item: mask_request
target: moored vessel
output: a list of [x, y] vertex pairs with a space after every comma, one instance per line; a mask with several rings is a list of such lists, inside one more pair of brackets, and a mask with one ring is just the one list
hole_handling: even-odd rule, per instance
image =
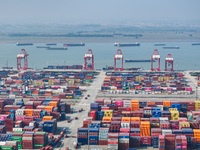
[[67, 50], [67, 48], [65, 47], [50, 47], [46, 48], [46, 50]]
[[151, 60], [149, 59], [144, 59], [138, 60], [134, 59], [136, 60], [132, 59], [125, 59], [125, 62], [151, 62]]
[[81, 43], [83, 42], [79, 43], [67, 43], [63, 44], [65, 47], [70, 46], [85, 46], [85, 43]]
[[179, 49], [181, 47], [177, 46], [167, 46], [163, 47], [163, 49]]
[[19, 46], [29, 46], [34, 44], [32, 43], [18, 43], [18, 41], [16, 45]]
[[129, 43], [131, 44], [127, 43], [115, 43], [114, 46], [122, 47], [125, 46], [123, 47], [130, 46], [140, 46], [140, 43]]

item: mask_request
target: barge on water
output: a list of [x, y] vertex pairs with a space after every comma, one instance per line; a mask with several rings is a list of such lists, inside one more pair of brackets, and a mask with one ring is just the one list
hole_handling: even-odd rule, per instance
[[18, 43], [18, 41], [16, 45], [19, 46], [30, 46], [34, 44], [32, 43]]
[[67, 48], [65, 47], [50, 47], [46, 48], [46, 50], [67, 50]]
[[45, 46], [38, 46], [35, 48], [49, 48], [51, 47]]
[[124, 43], [125, 44], [121, 43], [115, 43], [114, 46], [123, 47], [136, 46], [140, 46], [140, 43], [132, 43], [130, 44], [126, 43], [128, 44]]
[[125, 59], [125, 62], [151, 62], [151, 60], [150, 59], [146, 59], [145, 61], [145, 59], [141, 60], [127, 59]]
[[192, 43], [192, 45], [200, 45], [200, 43]]
[[58, 45], [55, 43], [48, 43], [45, 45]]
[[84, 43], [80, 42], [82, 43], [68, 43], [62, 44], [67, 47], [68, 46], [85, 46], [85, 43]]
[[165, 46], [167, 44], [154, 44], [154, 46]]
[[179, 49], [181, 47], [177, 46], [167, 46], [163, 47], [163, 49]]

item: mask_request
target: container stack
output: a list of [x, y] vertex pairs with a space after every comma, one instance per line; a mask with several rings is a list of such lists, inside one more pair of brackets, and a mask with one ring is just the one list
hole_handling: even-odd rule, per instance
[[57, 128], [57, 124], [55, 120], [49, 120], [51, 121], [46, 121], [44, 122], [43, 131], [47, 132], [48, 133], [54, 134], [56, 132]]
[[12, 141], [17, 141], [18, 143], [18, 149], [22, 149], [22, 136], [24, 132], [22, 131], [17, 131], [13, 133], [12, 136]]
[[47, 144], [48, 140], [48, 138], [46, 134], [46, 132], [35, 132], [34, 135], [34, 149], [39, 149], [43, 147]]
[[33, 145], [34, 143], [33, 142], [34, 132], [26, 132], [23, 134], [22, 141], [22, 148], [25, 149], [33, 149]]
[[108, 136], [109, 128], [99, 128], [99, 145], [108, 145]]
[[141, 121], [140, 130], [140, 134], [141, 138], [143, 136], [150, 136], [150, 122], [146, 121]]
[[186, 94], [188, 95], [193, 93], [192, 88], [188, 85], [187, 85], [185, 80], [186, 80], [184, 76], [179, 77], [177, 73], [151, 73], [142, 72], [138, 73], [106, 73], [107, 76], [105, 77], [104, 82], [101, 88], [103, 92], [107, 92], [111, 94], [176, 94], [174, 95], [181, 94]]
[[129, 133], [119, 133], [119, 149], [118, 147], [119, 150], [128, 149], [129, 147]]
[[[177, 101], [163, 101], [151, 103], [142, 101], [142, 103], [138, 102], [139, 106], [139, 110], [131, 111], [131, 107], [121, 107], [125, 104], [123, 104], [124, 100], [115, 100], [107, 101], [97, 100], [98, 106], [98, 110], [91, 109], [89, 115], [93, 114], [92, 117], [88, 117], [84, 120], [83, 125], [83, 129], [88, 127], [88, 123], [92, 125], [89, 129], [89, 137], [90, 143], [100, 144], [102, 145], [106, 142], [106, 138], [108, 134], [107, 143], [109, 148], [112, 149], [113, 145], [108, 144], [118, 142], [118, 150], [124, 148], [125, 143], [129, 143], [129, 148], [136, 148], [142, 146], [146, 147], [151, 146], [155, 148], [164, 149], [175, 149], [180, 148], [180, 141], [178, 137], [176, 141], [176, 136], [180, 136], [182, 144], [181, 149], [183, 149], [186, 147], [191, 148], [200, 146], [198, 139], [200, 112], [198, 111], [189, 111], [184, 113], [181, 108], [180, 104], [180, 108]], [[118, 139], [112, 140], [108, 137], [113, 133], [119, 135]], [[152, 117], [150, 117], [144, 112], [150, 110], [152, 111]], [[125, 110], [130, 112], [131, 116], [127, 115], [129, 113], [123, 113]], [[126, 99], [124, 103], [128, 103]], [[166, 107], [161, 108], [165, 104]], [[100, 130], [106, 130], [106, 134], [105, 132]], [[130, 102], [133, 100], [129, 100]]]
[[161, 135], [159, 135], [159, 145], [158, 146], [159, 150], [165, 150], [165, 136]]
[[77, 136], [78, 140], [78, 144], [79, 143], [83, 145], [87, 145], [88, 143], [88, 128], [79, 128], [78, 131], [78, 138]]
[[109, 133], [108, 136], [108, 150], [118, 149], [118, 145], [119, 141], [118, 143], [119, 136], [118, 133]]
[[175, 149], [175, 135], [173, 134], [165, 134], [165, 148], [168, 149]]
[[131, 100], [131, 111], [134, 111], [139, 110], [139, 100]]
[[88, 134], [89, 140], [89, 145], [98, 145], [98, 135], [99, 129], [97, 128], [89, 128], [89, 136]]
[[177, 108], [169, 108], [169, 110], [171, 114], [171, 120], [178, 120], [179, 116], [179, 111], [178, 113]]

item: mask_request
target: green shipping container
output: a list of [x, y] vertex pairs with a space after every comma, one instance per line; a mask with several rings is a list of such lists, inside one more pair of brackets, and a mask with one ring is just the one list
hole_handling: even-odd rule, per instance
[[26, 131], [16, 131], [13, 133], [24, 133]]
[[91, 82], [91, 80], [89, 79], [85, 79], [84, 82]]
[[1, 146], [1, 150], [12, 150], [13, 149], [12, 146]]
[[73, 97], [73, 99], [81, 99], [78, 97]]
[[12, 139], [11, 137], [12, 141], [22, 142], [22, 137], [12, 137]]
[[44, 147], [44, 144], [34, 144], [34, 147]]
[[22, 144], [18, 144], [18, 149], [22, 149]]
[[46, 132], [35, 132], [35, 134], [46, 134]]

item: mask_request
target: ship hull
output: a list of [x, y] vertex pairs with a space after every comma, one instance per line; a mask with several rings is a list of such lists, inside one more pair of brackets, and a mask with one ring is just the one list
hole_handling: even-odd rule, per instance
[[126, 59], [125, 62], [151, 62], [151, 60], [130, 60]]
[[140, 46], [140, 44], [138, 43], [134, 44], [114, 44], [114, 46], [123, 47], [127, 47], [136, 46]]
[[32, 43], [18, 43], [15, 45], [20, 46], [30, 46], [34, 44]]
[[65, 43], [67, 44], [62, 44], [67, 47], [68, 46], [85, 46], [85, 44], [84, 43], [80, 44], [73, 44]]
[[179, 49], [178, 45], [177, 47], [163, 47], [163, 49]]
[[67, 48], [54, 48], [48, 47], [50, 48], [46, 48], [46, 50], [67, 50]]

